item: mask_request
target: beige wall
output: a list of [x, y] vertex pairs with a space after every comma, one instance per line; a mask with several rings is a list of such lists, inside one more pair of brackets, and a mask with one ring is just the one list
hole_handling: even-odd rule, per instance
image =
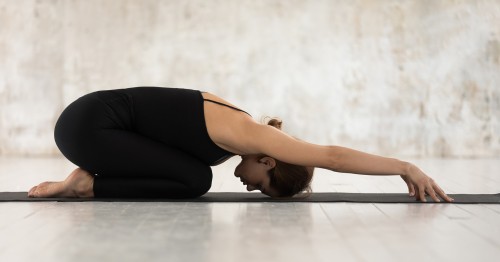
[[345, 1], [200, 0], [196, 1], [98, 1], [0, 0], [0, 155], [60, 154], [53, 140], [53, 128], [58, 116], [65, 106], [78, 97], [90, 91], [144, 85], [153, 85], [200, 89], [216, 93], [248, 111], [257, 119], [264, 115], [279, 116], [284, 119], [285, 131], [313, 143], [343, 145], [374, 153], [395, 156], [500, 156], [500, 1], [377, 1], [373, 0]]

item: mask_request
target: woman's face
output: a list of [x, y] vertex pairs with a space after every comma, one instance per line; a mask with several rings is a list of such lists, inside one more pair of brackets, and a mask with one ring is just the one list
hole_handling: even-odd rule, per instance
[[260, 157], [257, 155], [242, 155], [241, 157], [242, 159], [239, 165], [235, 169], [234, 173], [236, 177], [239, 177], [241, 182], [246, 186], [248, 191], [259, 190], [264, 194], [272, 197], [274, 196], [278, 196], [278, 192], [270, 186], [270, 178], [268, 174], [269, 170], [275, 167], [276, 163], [274, 159], [270, 157]]

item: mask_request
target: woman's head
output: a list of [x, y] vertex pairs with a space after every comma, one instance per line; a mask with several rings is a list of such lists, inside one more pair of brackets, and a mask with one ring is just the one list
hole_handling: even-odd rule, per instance
[[[314, 168], [295, 165], [283, 162], [262, 154], [244, 155], [240, 164], [235, 168], [235, 176], [240, 177], [240, 179], [247, 187], [247, 191], [259, 190], [263, 193], [272, 197], [291, 197], [304, 191], [310, 194], [311, 190], [310, 184], [313, 176]], [[270, 119], [267, 124], [275, 127], [281, 130], [282, 121], [277, 119]]]

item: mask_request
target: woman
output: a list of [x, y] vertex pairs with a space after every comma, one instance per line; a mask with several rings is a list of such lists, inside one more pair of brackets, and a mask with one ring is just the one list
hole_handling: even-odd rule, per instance
[[240, 155], [242, 159], [234, 173], [247, 187], [247, 191], [258, 190], [271, 197], [290, 197], [309, 189], [314, 167], [325, 168], [333, 171], [374, 175], [400, 175], [407, 184], [410, 195], [424, 202], [426, 193], [435, 201], [452, 201], [434, 181], [413, 164], [395, 159], [377, 156], [342, 147], [316, 145], [296, 139], [279, 130], [281, 122], [273, 119], [267, 125], [258, 123], [246, 112], [212, 94], [195, 90], [157, 87], [136, 87], [120, 89], [96, 91], [83, 96], [72, 103], [63, 111], [55, 126], [55, 142], [66, 158], [78, 166], [63, 182], [44, 182], [32, 188], [27, 194], [31, 197], [122, 197], [192, 198], [205, 194], [211, 186], [212, 174], [210, 166], [218, 165], [234, 155]]

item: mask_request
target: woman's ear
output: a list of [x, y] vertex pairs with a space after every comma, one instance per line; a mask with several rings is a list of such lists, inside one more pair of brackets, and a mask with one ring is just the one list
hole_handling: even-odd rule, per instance
[[274, 168], [276, 165], [276, 160], [270, 157], [264, 157], [260, 159], [259, 162], [260, 163], [267, 165], [270, 169]]

